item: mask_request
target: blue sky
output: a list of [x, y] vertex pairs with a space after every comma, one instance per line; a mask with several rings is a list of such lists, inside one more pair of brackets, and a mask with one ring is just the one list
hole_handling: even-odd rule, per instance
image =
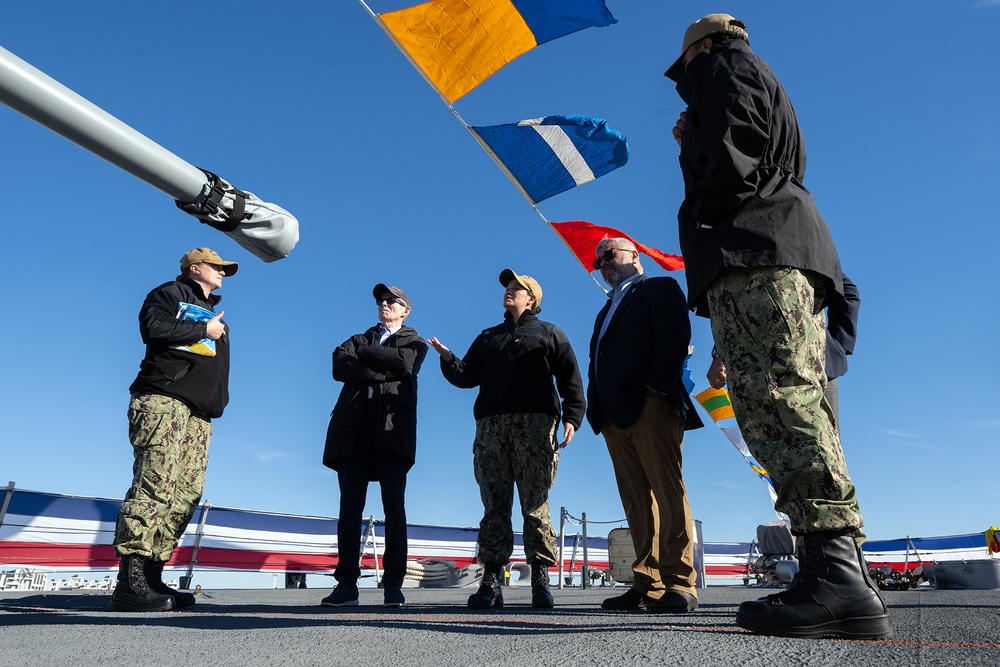
[[[401, 285], [415, 301], [409, 324], [462, 354], [478, 332], [502, 318], [500, 270], [508, 266], [537, 278], [545, 290], [542, 317], [565, 329], [582, 364], [603, 293], [356, 1], [84, 3], [7, 0], [0, 28], [0, 44], [180, 156], [294, 212], [301, 224], [301, 242], [287, 259], [268, 265], [176, 209], [169, 197], [7, 108], [0, 106], [0, 166], [8, 311], [0, 335], [0, 479], [30, 490], [120, 498], [130, 482], [131, 455], [125, 420], [128, 390], [143, 352], [135, 317], [146, 291], [176, 275], [179, 256], [192, 247], [209, 246], [242, 264], [239, 275], [225, 281], [222, 306], [232, 330], [231, 404], [215, 427], [205, 497], [216, 505], [325, 516], [337, 514], [337, 477], [320, 463], [327, 419], [340, 388], [329, 375], [333, 347], [376, 321], [371, 289], [378, 281]], [[557, 113], [601, 117], [628, 137], [632, 156], [626, 167], [538, 206], [550, 221], [581, 219], [622, 229], [644, 244], [677, 253], [676, 213], [683, 191], [670, 129], [683, 105], [662, 73], [677, 55], [685, 26], [706, 13], [724, 10], [747, 21], [752, 46], [775, 70], [796, 105], [810, 157], [806, 180], [832, 230], [846, 271], [862, 290], [860, 339], [840, 396], [844, 448], [872, 539], [980, 532], [1000, 521], [995, 492], [1000, 410], [991, 394], [998, 368], [994, 254], [1000, 238], [994, 201], [1000, 164], [996, 49], [980, 28], [1000, 19], [1000, 2], [765, 3], [735, 0], [726, 5], [608, 0], [619, 24], [569, 35], [525, 54], [454, 105], [470, 125], [500, 124]], [[445, 383], [432, 350], [420, 375], [418, 461], [408, 480], [408, 516], [414, 524], [477, 525], [482, 511], [471, 463], [474, 393]], [[721, 432], [711, 425], [685, 438], [685, 476], [692, 507], [708, 541], [750, 540], [758, 524], [773, 518], [766, 490]], [[585, 427], [564, 453], [550, 503], [599, 522], [623, 517], [605, 444]], [[708, 321], [693, 317], [694, 379], [704, 389], [711, 342]], [[374, 0], [375, 11], [401, 8], [405, 0]], [[375, 489], [366, 512], [382, 516]]]

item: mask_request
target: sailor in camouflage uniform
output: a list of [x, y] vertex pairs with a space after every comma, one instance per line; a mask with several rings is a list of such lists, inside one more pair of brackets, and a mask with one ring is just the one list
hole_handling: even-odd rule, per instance
[[121, 560], [118, 583], [108, 608], [113, 611], [162, 611], [194, 605], [194, 595], [174, 590], [162, 583], [162, 572], [201, 499], [205, 477], [213, 418], [221, 416], [228, 402], [229, 346], [228, 326], [222, 321], [223, 312], [213, 312], [221, 297], [211, 293], [222, 286], [223, 277], [235, 275], [239, 264], [221, 259], [217, 253], [204, 247], [187, 252], [180, 261], [181, 274], [173, 281], [162, 284], [147, 295], [139, 314], [140, 333], [147, 349], [137, 377], [130, 387], [129, 436], [134, 452], [133, 481], [120, 509], [113, 546]]
[[717, 350], [725, 361], [734, 410], [751, 453], [768, 469], [779, 491], [775, 509], [789, 515], [792, 532], [800, 537], [801, 570], [788, 591], [740, 605], [736, 624], [759, 634], [806, 637], [880, 638], [892, 635], [886, 608], [870, 578], [860, 548], [853, 539], [863, 523], [829, 402], [824, 398], [826, 337], [820, 311], [833, 299], [844, 297], [842, 270], [830, 230], [804, 184], [806, 161], [804, 141], [791, 100], [769, 66], [751, 50], [745, 23], [727, 14], [711, 14], [687, 27], [679, 57], [666, 72], [687, 107], [671, 131], [679, 146], [685, 196], [677, 217], [688, 286], [688, 305], [710, 319]]
[[[570, 443], [585, 414], [586, 403], [577, 360], [566, 335], [558, 327], [538, 319], [543, 289], [533, 278], [505, 269], [498, 278], [504, 288], [505, 321], [480, 333], [463, 359], [456, 356], [435, 337], [427, 340], [441, 355], [441, 369], [447, 380], [459, 388], [480, 388], [474, 408], [476, 431], [473, 447], [475, 478], [479, 484], [484, 508], [478, 539], [480, 561], [486, 565], [482, 586], [468, 599], [469, 608], [484, 609], [503, 606], [501, 584], [504, 565], [509, 561], [514, 545], [511, 515], [515, 485], [518, 491], [524, 523], [523, 534], [526, 561], [531, 565], [532, 607], [549, 609], [555, 605], [549, 589], [548, 568], [557, 562], [556, 535], [552, 527], [547, 494], [554, 482], [560, 449]], [[556, 437], [561, 414], [563, 424], [561, 444]]]

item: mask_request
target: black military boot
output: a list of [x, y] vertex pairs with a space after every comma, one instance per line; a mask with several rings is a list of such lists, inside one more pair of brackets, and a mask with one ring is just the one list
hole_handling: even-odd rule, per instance
[[536, 561], [531, 563], [532, 608], [554, 608], [554, 601], [549, 588], [549, 581], [548, 566], [542, 563]]
[[831, 636], [853, 639], [889, 638], [892, 634], [885, 605], [868, 574], [868, 568], [852, 534], [836, 532], [809, 533], [801, 537], [802, 549], [801, 567], [788, 590], [757, 600], [744, 602], [740, 605], [736, 618], [737, 625], [759, 634], [790, 637], [815, 638]]
[[469, 609], [486, 609], [503, 607], [503, 596], [501, 586], [503, 571], [503, 565], [496, 563], [485, 563], [485, 571], [481, 585], [475, 594], [469, 597], [467, 605]]
[[172, 596], [175, 601], [175, 608], [179, 609], [194, 605], [197, 601], [193, 594], [176, 590], [166, 585], [162, 580], [162, 575], [165, 563], [148, 557], [143, 564], [147, 582], [152, 591], [163, 594]]
[[109, 603], [109, 611], [145, 612], [166, 611], [174, 609], [176, 604], [172, 596], [156, 592], [150, 588], [146, 578], [145, 569], [145, 557], [137, 555], [128, 555], [121, 557], [117, 585]]

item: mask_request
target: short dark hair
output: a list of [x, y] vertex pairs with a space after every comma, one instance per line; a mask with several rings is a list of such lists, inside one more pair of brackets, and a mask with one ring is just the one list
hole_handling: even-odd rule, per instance
[[748, 35], [745, 31], [746, 27], [742, 20], [736, 19], [732, 19], [730, 24], [743, 29], [745, 32], [729, 31], [720, 31], [705, 36], [712, 41], [713, 45], [724, 43], [737, 38], [742, 40], [749, 45]]

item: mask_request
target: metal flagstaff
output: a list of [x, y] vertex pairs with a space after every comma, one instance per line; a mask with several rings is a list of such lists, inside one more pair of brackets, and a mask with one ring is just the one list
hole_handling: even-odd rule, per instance
[[451, 109], [451, 104], [447, 97], [443, 94], [434, 82], [428, 77], [420, 66], [415, 61], [412, 56], [402, 45], [395, 36], [388, 28], [380, 16], [376, 13], [366, 4], [365, 0], [358, 0], [362, 5], [371, 17], [379, 26], [392, 42], [420, 74], [447, 106]]
[[[486, 152], [522, 195], [536, 213], [556, 235], [571, 254], [575, 255], [569, 244], [541, 212], [535, 203], [502, 161], [498, 158], [494, 152], [472, 128], [467, 124], [448, 99], [415, 61], [409, 52], [403, 47], [378, 14], [369, 7], [364, 0], [358, 0], [372, 18], [381, 28], [393, 43], [403, 54], [411, 64], [431, 87], [454, 116]], [[587, 273], [597, 286], [606, 294], [607, 290], [597, 281], [592, 272]]]
[[[519, 191], [535, 212], [546, 224], [575, 258], [576, 256], [572, 248], [566, 240], [545, 217], [520, 183], [484, 140], [464, 120], [451, 104], [446, 104], [452, 113], [487, 153], [515, 187]], [[592, 272], [588, 272], [589, 276], [600, 289], [606, 294], [607, 290], [597, 281]]]

